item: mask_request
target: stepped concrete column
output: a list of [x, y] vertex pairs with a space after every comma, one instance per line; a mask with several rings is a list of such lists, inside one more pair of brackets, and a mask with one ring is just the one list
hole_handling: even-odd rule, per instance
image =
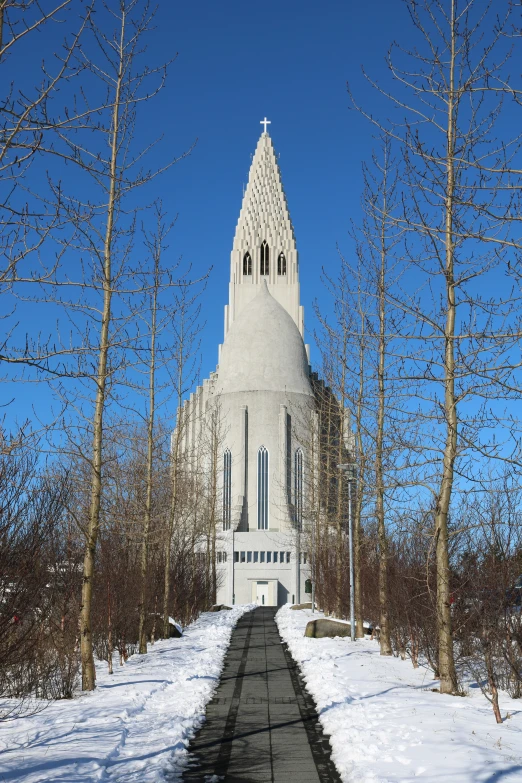
[[286, 405], [280, 404], [279, 423], [279, 490], [277, 494], [279, 498], [279, 515], [280, 521], [279, 528], [281, 532], [285, 531], [286, 523], [288, 519], [288, 495], [289, 489], [287, 479], [288, 439], [288, 431], [287, 420], [288, 414]]

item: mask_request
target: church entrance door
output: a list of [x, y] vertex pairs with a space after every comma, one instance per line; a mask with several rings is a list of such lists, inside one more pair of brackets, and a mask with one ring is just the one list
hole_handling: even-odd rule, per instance
[[264, 606], [268, 605], [268, 581], [257, 581], [256, 600], [259, 605]]

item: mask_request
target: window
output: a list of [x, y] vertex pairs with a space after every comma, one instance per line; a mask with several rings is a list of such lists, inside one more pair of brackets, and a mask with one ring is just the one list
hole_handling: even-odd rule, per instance
[[278, 562], [278, 558], [277, 556], [278, 554], [275, 550], [273, 553], [273, 562], [276, 563]]
[[266, 559], [267, 563], [271, 563], [271, 552], [267, 552], [266, 555]]
[[284, 563], [285, 561], [285, 552], [280, 552], [280, 557], [279, 561], [280, 563]]
[[297, 449], [295, 453], [294, 463], [294, 492], [295, 514], [295, 518], [297, 529], [302, 532], [303, 512], [303, 453], [301, 449]]
[[260, 252], [260, 273], [263, 277], [269, 275], [269, 247], [265, 239], [261, 245]]
[[290, 552], [286, 552], [286, 563], [290, 563], [291, 555], [291, 553]]
[[267, 530], [268, 528], [268, 450], [262, 445], [258, 452], [258, 529]]
[[261, 552], [260, 553], [260, 562], [263, 563], [265, 562], [265, 552], [263, 551]]
[[240, 561], [241, 563], [245, 563], [246, 559], [244, 550], [243, 552], [242, 550], [240, 553]]
[[259, 554], [256, 550], [253, 554], [254, 555], [253, 560], [254, 563], [256, 563], [258, 562], [258, 558]]
[[240, 552], [236, 551], [234, 553], [234, 562], [239, 562], [239, 553]]
[[249, 551], [247, 553], [247, 562], [250, 563], [252, 562], [252, 553], [253, 552]]
[[220, 564], [225, 564], [227, 561], [227, 552], [223, 552], [219, 551], [217, 553], [217, 563]]
[[281, 252], [278, 257], [278, 263], [277, 267], [278, 275], [286, 275], [286, 259], [285, 255]]
[[231, 453], [229, 449], [224, 452], [223, 461], [223, 530], [225, 531], [230, 530], [231, 522]]
[[244, 253], [243, 262], [243, 275], [252, 275], [252, 259], [249, 252]]

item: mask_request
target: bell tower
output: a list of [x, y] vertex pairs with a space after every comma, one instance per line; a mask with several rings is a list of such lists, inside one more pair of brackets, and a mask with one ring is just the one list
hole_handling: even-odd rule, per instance
[[271, 139], [266, 129], [269, 122], [266, 118], [260, 123], [264, 126], [251, 163], [248, 182], [244, 195], [231, 253], [231, 270], [229, 290], [229, 303], [225, 308], [225, 336], [233, 322], [244, 308], [258, 293], [265, 281], [271, 295], [280, 303], [293, 319], [304, 338], [304, 312], [300, 302], [298, 267], [298, 256], [293, 227], [289, 213], [278, 164]]

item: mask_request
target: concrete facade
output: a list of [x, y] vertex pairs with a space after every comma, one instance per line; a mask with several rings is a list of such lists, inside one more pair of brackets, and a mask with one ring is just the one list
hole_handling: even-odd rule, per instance
[[305, 600], [305, 580], [311, 575], [305, 552], [301, 552], [299, 510], [306, 502], [307, 475], [315, 468], [310, 454], [316, 414], [307, 349], [303, 343], [304, 317], [299, 298], [298, 255], [275, 153], [268, 133], [262, 133], [254, 155], [231, 253], [230, 303], [225, 307], [225, 338], [220, 351], [217, 370], [187, 400], [179, 414], [183, 423], [181, 450], [188, 457], [196, 451], [211, 417], [220, 423], [217, 456], [220, 491], [217, 539], [218, 603], [247, 603], [255, 600], [261, 605], [275, 606]]
[[[278, 164], [269, 133], [262, 133], [253, 157], [239, 218], [236, 228], [231, 255], [229, 303], [225, 308], [225, 337], [235, 319], [256, 295], [265, 280], [270, 292], [290, 315], [296, 324], [302, 337], [304, 337], [304, 311], [300, 303], [300, 292], [298, 270], [298, 256], [293, 226], [290, 218]], [[270, 248], [270, 260], [268, 274], [263, 275], [261, 268], [261, 247], [264, 240]], [[249, 253], [252, 260], [251, 274], [243, 274], [243, 262], [245, 253]], [[278, 274], [278, 258], [283, 252], [286, 262], [286, 274]]]

